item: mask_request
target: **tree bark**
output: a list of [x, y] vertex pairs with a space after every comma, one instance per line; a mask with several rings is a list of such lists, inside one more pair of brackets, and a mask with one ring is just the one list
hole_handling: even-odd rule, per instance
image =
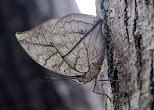
[[106, 79], [108, 78], [114, 80], [118, 81], [102, 82], [102, 88], [104, 93], [111, 97], [111, 102], [108, 97], [104, 97], [104, 109], [109, 110], [154, 110], [154, 4], [153, 0], [122, 0], [118, 1], [110, 0], [99, 0], [100, 4], [101, 14], [99, 15], [103, 20], [102, 32], [106, 39], [106, 57], [103, 64], [101, 73], [102, 75], [102, 79]]

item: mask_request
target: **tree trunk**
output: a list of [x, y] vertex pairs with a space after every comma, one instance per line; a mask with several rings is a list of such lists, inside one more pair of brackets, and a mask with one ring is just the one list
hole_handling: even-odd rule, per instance
[[102, 79], [106, 79], [108, 78], [114, 80], [118, 80], [116, 81], [106, 82], [102, 82], [102, 86], [103, 92], [111, 97], [111, 102], [108, 97], [104, 97], [104, 109], [109, 110], [114, 110], [112, 109], [118, 110], [122, 109], [123, 110], [154, 110], [154, 4], [153, 0], [122, 0], [118, 1], [110, 0], [97, 0], [101, 2], [99, 5], [101, 10], [97, 11], [102, 13], [98, 15], [103, 18], [103, 24], [102, 28], [103, 32], [103, 36], [105, 36], [106, 40], [106, 57], [103, 64], [101, 73], [102, 75]]

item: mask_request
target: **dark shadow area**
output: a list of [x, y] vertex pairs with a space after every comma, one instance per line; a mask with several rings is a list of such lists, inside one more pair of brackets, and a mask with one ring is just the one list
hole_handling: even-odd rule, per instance
[[[59, 81], [61, 82], [53, 81], [42, 81], [46, 76], [50, 76], [50, 74], [54, 74], [52, 72], [47, 70], [32, 60], [25, 52], [17, 41], [15, 37], [15, 33], [25, 31], [45, 21], [54, 17], [58, 17], [62, 14], [65, 14], [73, 12], [79, 12], [77, 6], [73, 0], [56, 0], [59, 2], [59, 6], [55, 6], [55, 1], [51, 0], [1, 0], [0, 3], [0, 110], [91, 110], [91, 109], [84, 95], [84, 91], [81, 87], [76, 84], [69, 81]], [[56, 7], [61, 7], [61, 5], [65, 5], [67, 10], [59, 10], [60, 13], [58, 13]]]

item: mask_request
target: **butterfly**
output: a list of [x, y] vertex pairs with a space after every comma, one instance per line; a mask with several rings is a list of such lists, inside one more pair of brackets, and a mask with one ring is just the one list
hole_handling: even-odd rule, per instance
[[16, 35], [17, 40], [32, 59], [42, 66], [52, 71], [60, 74], [63, 75], [71, 77], [77, 77], [73, 80], [80, 84], [85, 84], [96, 78], [100, 71], [100, 66], [102, 63], [104, 58], [105, 48], [105, 39], [102, 34], [102, 20], [96, 17], [90, 15], [80, 14], [75, 13], [77, 14], [75, 14], [70, 14], [65, 16], [60, 19], [52, 19], [43, 23], [40, 25], [28, 31], [22, 32], [17, 32]]

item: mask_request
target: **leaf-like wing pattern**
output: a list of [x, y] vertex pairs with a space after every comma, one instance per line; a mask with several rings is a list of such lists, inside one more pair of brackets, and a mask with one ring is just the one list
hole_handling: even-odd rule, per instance
[[[68, 65], [63, 59], [57, 51], [57, 50], [53, 44], [52, 45], [51, 36], [51, 32], [53, 28], [57, 22], [59, 20], [53, 19], [52, 19], [28, 31], [27, 31], [20, 33], [16, 33], [16, 37], [19, 42], [24, 49], [31, 57], [32, 58], [38, 63], [44, 67], [46, 67], [48, 69], [63, 75], [71, 76], [83, 74], [75, 71], [70, 67]], [[75, 74], [69, 74], [73, 72]]]
[[65, 16], [59, 20], [55, 19], [50, 20], [28, 31], [16, 34], [16, 37], [19, 42], [26, 52], [38, 63], [44, 67], [57, 73], [68, 76], [81, 76], [85, 75], [85, 77], [77, 80], [80, 83], [86, 83], [92, 80], [92, 79], [99, 74], [98, 64], [103, 61], [104, 45], [104, 40], [102, 35], [101, 30], [102, 21], [97, 19], [97, 18], [89, 15], [79, 14], [72, 14]]
[[21, 33], [17, 32], [16, 35], [16, 37], [19, 42], [29, 55], [37, 62], [42, 65], [45, 65], [46, 59], [49, 59], [51, 55], [57, 53], [57, 50], [54, 48], [53, 47], [51, 43], [50, 43], [51, 41], [50, 34], [53, 27], [56, 23], [59, 20], [50, 20], [52, 21], [48, 21], [34, 28], [29, 31], [26, 31]]

